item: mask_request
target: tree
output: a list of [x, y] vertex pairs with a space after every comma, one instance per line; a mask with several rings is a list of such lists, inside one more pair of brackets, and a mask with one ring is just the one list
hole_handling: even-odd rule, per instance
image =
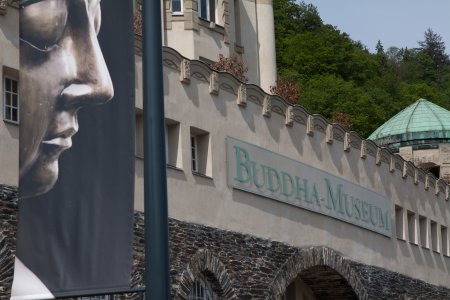
[[379, 39], [375, 47], [376, 51], [377, 54], [380, 55], [384, 54], [384, 48], [380, 40]]
[[[343, 120], [351, 122], [351, 128], [363, 137], [367, 136], [396, 113], [419, 98], [425, 98], [450, 109], [450, 63], [441, 36], [428, 29], [423, 42], [419, 42], [420, 48], [392, 47], [386, 49], [379, 40], [376, 45], [376, 53], [371, 54], [361, 42], [352, 40], [348, 34], [342, 32], [335, 26], [323, 23], [315, 6], [292, 0], [274, 0], [274, 7], [278, 74], [280, 78], [293, 80], [297, 86], [301, 86], [301, 103], [309, 112], [321, 114], [329, 119]], [[282, 88], [274, 92], [283, 96]]]
[[386, 68], [387, 66], [387, 56], [384, 50], [384, 48], [380, 40], [379, 39], [375, 47], [376, 53], [376, 58], [378, 62], [378, 63], [382, 68]]
[[435, 69], [440, 70], [444, 64], [448, 64], [449, 60], [449, 56], [445, 52], [445, 44], [440, 35], [436, 33], [429, 27], [424, 34], [425, 41], [419, 41], [419, 45], [421, 50], [426, 54], [433, 60]]
[[301, 78], [310, 78], [313, 76], [323, 74], [331, 74], [339, 76], [347, 80], [354, 80], [358, 82], [364, 82], [368, 77], [372, 76], [377, 67], [375, 59], [370, 54], [361, 44], [352, 41], [349, 37], [330, 25], [325, 25], [313, 32], [309, 31], [298, 33], [283, 41], [283, 48], [279, 52], [277, 63], [280, 69], [280, 73], [284, 75], [284, 70], [288, 69], [297, 71]]
[[315, 31], [322, 27], [323, 24], [316, 7], [311, 4], [306, 4], [303, 2], [297, 3], [293, 0], [274, 0], [273, 3], [274, 8], [275, 30], [277, 64], [279, 72], [284, 69], [282, 57], [286, 47], [286, 43], [293, 37], [304, 32], [310, 32]]
[[290, 35], [294, 35], [299, 32], [318, 30], [323, 24], [316, 7], [311, 4], [305, 4], [304, 2], [296, 3], [296, 1], [290, 0], [274, 0], [274, 15], [276, 22], [275, 21], [276, 38], [280, 40], [285, 38]]

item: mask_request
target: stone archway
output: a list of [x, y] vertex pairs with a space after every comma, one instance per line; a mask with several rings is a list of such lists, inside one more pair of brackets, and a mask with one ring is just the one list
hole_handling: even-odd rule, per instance
[[345, 258], [339, 252], [327, 247], [310, 247], [301, 249], [287, 260], [276, 276], [271, 287], [271, 299], [281, 299], [290, 284], [299, 278], [305, 283], [318, 299], [346, 299], [350, 300], [357, 299], [365, 300], [368, 299], [368, 294], [358, 276], [356, 268]]
[[182, 273], [178, 289], [175, 296], [175, 299], [187, 299], [196, 278], [201, 274], [206, 278], [211, 285], [214, 292], [222, 299], [238, 299], [233, 286], [234, 281], [229, 274], [221, 261], [209, 251], [205, 249], [201, 249], [193, 256], [187, 265], [186, 270]]
[[[345, 300], [357, 300], [358, 298], [353, 289], [345, 278], [335, 270], [327, 266], [315, 266], [301, 272], [297, 277], [296, 281], [301, 281], [302, 284], [306, 286], [308, 291], [315, 296], [315, 298], [323, 300], [332, 300], [336, 299]], [[296, 282], [294, 282], [290, 284], [295, 286]]]

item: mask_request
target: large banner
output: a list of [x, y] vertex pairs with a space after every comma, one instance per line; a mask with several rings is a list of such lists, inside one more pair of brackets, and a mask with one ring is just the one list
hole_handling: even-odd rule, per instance
[[49, 299], [66, 296], [105, 293], [128, 290], [130, 282], [132, 261], [134, 169], [134, 45], [132, 0], [22, 0], [20, 11], [20, 166], [19, 190], [20, 194], [17, 252], [12, 293], [12, 299]]

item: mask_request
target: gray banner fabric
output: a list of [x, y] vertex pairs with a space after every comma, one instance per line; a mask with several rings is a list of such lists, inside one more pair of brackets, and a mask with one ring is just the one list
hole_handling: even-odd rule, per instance
[[120, 291], [129, 289], [132, 263], [132, 232], [133, 220], [135, 131], [133, 1], [95, 0], [44, 0], [21, 6], [21, 39], [20, 58], [21, 62], [20, 93], [20, 136], [19, 222], [16, 265], [13, 288], [13, 299], [39, 299], [46, 291], [25, 291], [31, 283], [20, 282], [23, 275], [17, 269], [19, 259], [29, 274], [33, 274], [55, 297]]

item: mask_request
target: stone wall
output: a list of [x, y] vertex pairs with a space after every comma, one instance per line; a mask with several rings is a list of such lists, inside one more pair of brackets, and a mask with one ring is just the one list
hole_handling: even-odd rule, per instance
[[[407, 299], [450, 299], [450, 289], [436, 286], [396, 273], [354, 261], [327, 247], [315, 246], [300, 248], [235, 232], [221, 230], [214, 228], [170, 219], [169, 224], [170, 237], [171, 283], [171, 299], [187, 299], [195, 279], [200, 274], [210, 282], [211, 286], [220, 299], [280, 299], [289, 284], [298, 276], [305, 281], [319, 299]], [[12, 276], [13, 254], [15, 250], [14, 235], [17, 224], [17, 190], [11, 187], [0, 185], [0, 299], [8, 299]], [[144, 241], [144, 220], [142, 212], [136, 212], [135, 217], [134, 233], [135, 231], [132, 282], [132, 287], [143, 287]], [[138, 298], [136, 295], [127, 295], [128, 299]]]
[[15, 233], [17, 226], [17, 200], [18, 196], [17, 189], [13, 187], [2, 185], [0, 185], [0, 299], [8, 299], [12, 282], [15, 247]]
[[[265, 240], [242, 234], [179, 221], [171, 219], [170, 224], [171, 270], [172, 280], [172, 299], [186, 299], [196, 274], [200, 272], [211, 278], [212, 274], [218, 282], [224, 282], [222, 286], [213, 285], [217, 294], [223, 295], [226, 289], [230, 296], [224, 299], [279, 299], [289, 284], [299, 273], [302, 278], [309, 279], [311, 289], [317, 294], [322, 288], [332, 286], [332, 281], [336, 281], [336, 272], [315, 272], [317, 278], [312, 278], [313, 273], [307, 271], [317, 267], [325, 267], [329, 270], [337, 271], [343, 284], [333, 289], [327, 294], [322, 294], [321, 299], [337, 299], [336, 295], [340, 293], [337, 288], [346, 289], [350, 286], [359, 299], [450, 299], [450, 292], [448, 288], [434, 286], [418, 280], [379, 268], [356, 262], [327, 247], [316, 247], [298, 248], [273, 241]], [[353, 299], [349, 296], [339, 299]], [[343, 296], [348, 290], [342, 292]]]

